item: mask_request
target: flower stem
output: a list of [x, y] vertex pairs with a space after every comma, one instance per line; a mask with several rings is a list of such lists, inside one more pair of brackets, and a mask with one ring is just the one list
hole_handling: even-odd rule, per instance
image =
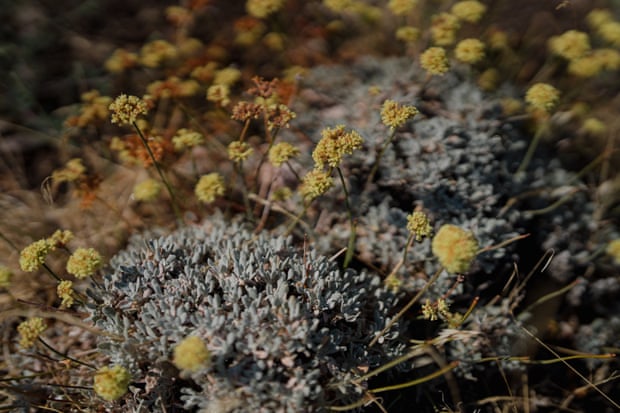
[[396, 133], [396, 129], [391, 127], [391, 134], [384, 143], [381, 148], [374, 164], [368, 176], [366, 183], [367, 188], [373, 180], [375, 175], [377, 171], [382, 157], [387, 148], [392, 141]]
[[348, 244], [347, 249], [344, 260], [343, 267], [345, 270], [352, 260], [355, 249], [356, 235], [356, 224], [354, 219], [353, 214], [349, 200], [349, 195], [344, 177], [340, 168], [341, 167], [336, 167], [338, 174], [342, 184], [345, 195], [345, 203], [349, 220], [350, 226], [350, 232]]
[[524, 172], [527, 168], [532, 159], [536, 149], [542, 137], [546, 132], [548, 128], [545, 123], [542, 126], [538, 128], [530, 144], [524, 157], [515, 174], [520, 174]]
[[153, 153], [144, 135], [140, 129], [135, 121], [132, 124], [136, 130], [152, 161], [171, 198], [172, 205], [174, 213], [176, 217], [178, 225], [179, 223], [180, 225], [183, 221], [181, 213], [177, 203], [177, 201], [172, 188], [165, 177], [161, 168], [159, 164], [155, 158]]

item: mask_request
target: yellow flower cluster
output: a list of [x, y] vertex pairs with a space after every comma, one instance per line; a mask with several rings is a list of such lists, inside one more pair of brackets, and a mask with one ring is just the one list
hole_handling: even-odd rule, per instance
[[447, 46], [453, 44], [456, 38], [456, 33], [460, 26], [459, 19], [453, 14], [443, 12], [432, 16], [430, 31], [434, 43], [439, 46]]
[[300, 150], [291, 144], [287, 142], [282, 142], [273, 145], [269, 151], [268, 156], [269, 162], [273, 164], [274, 166], [279, 167], [290, 159], [300, 154]]
[[594, 49], [588, 54], [580, 58], [570, 61], [568, 68], [568, 72], [573, 75], [584, 78], [592, 77], [597, 75], [603, 71], [614, 71], [620, 68], [620, 52], [614, 49], [608, 48]]
[[96, 394], [108, 401], [113, 401], [118, 399], [126, 393], [132, 377], [126, 368], [117, 365], [110, 368], [106, 366], [99, 369], [95, 374], [93, 388]]
[[401, 105], [394, 101], [387, 98], [382, 105], [381, 115], [382, 123], [385, 125], [395, 129], [403, 125], [406, 121], [415, 116], [418, 112], [416, 107], [409, 105]]
[[77, 278], [82, 279], [94, 274], [95, 271], [100, 268], [103, 263], [101, 255], [93, 248], [77, 248], [67, 261], [66, 268], [67, 272], [73, 275]]
[[133, 199], [137, 201], [148, 202], [155, 200], [158, 196], [162, 188], [162, 184], [156, 179], [149, 178], [135, 185], [133, 189], [132, 195]]
[[64, 280], [59, 283], [57, 287], [57, 293], [58, 297], [62, 300], [61, 304], [61, 308], [70, 308], [74, 304], [73, 289], [73, 281]]
[[199, 180], [195, 187], [195, 194], [200, 201], [206, 203], [212, 203], [216, 197], [221, 196], [225, 193], [225, 188], [224, 181], [221, 175], [214, 172], [202, 176]]
[[178, 55], [177, 49], [170, 43], [164, 40], [155, 40], [146, 44], [141, 48], [139, 60], [142, 65], [151, 68], [155, 68], [170, 60], [175, 59]]
[[181, 151], [185, 149], [194, 147], [199, 145], [204, 142], [204, 137], [201, 133], [184, 128], [180, 128], [176, 133], [174, 137], [173, 135], [172, 141], [175, 151]]
[[333, 185], [333, 180], [328, 172], [318, 169], [314, 169], [306, 174], [303, 179], [299, 190], [304, 199], [308, 200], [312, 200], [328, 191]]
[[418, 5], [419, 0], [390, 0], [388, 4], [388, 8], [392, 13], [396, 15], [403, 16], [408, 14], [412, 12]]
[[441, 227], [433, 239], [431, 245], [433, 254], [437, 257], [440, 263], [448, 272], [455, 273], [464, 273], [468, 271], [472, 261], [478, 251], [478, 242], [472, 233], [454, 225], [446, 224]]
[[403, 26], [398, 28], [395, 34], [396, 39], [400, 40], [407, 43], [414, 43], [420, 36], [420, 30], [412, 26]]
[[47, 327], [45, 323], [42, 318], [38, 317], [32, 317], [18, 325], [17, 330], [20, 336], [19, 345], [23, 348], [29, 348], [33, 346], [35, 341], [39, 338], [40, 335]]
[[188, 336], [178, 343], [173, 350], [173, 363], [178, 369], [190, 372], [196, 372], [208, 366], [211, 355], [204, 341], [200, 337], [194, 336]]
[[273, 13], [279, 10], [284, 4], [284, 0], [247, 0], [246, 5], [246, 11], [252, 16], [258, 18], [264, 18]]
[[469, 38], [461, 41], [456, 45], [455, 51], [455, 55], [457, 59], [464, 63], [473, 64], [479, 61], [484, 58], [485, 54], [485, 48], [484, 43], [477, 39], [473, 38]]
[[196, 95], [201, 89], [197, 81], [191, 79], [187, 80], [183, 80], [176, 76], [172, 76], [163, 81], [159, 80], [155, 81], [147, 85], [147, 93], [150, 98], [154, 100], [162, 99], [188, 97]]
[[221, 84], [215, 84], [210, 86], [207, 90], [207, 94], [206, 96], [207, 100], [213, 102], [222, 106], [227, 106], [230, 102], [230, 90], [229, 86]]
[[527, 90], [525, 98], [526, 102], [534, 108], [544, 110], [545, 112], [549, 112], [554, 109], [559, 100], [560, 95], [558, 90], [549, 84], [543, 83], [536, 83]]
[[145, 115], [148, 111], [147, 105], [145, 101], [136, 96], [122, 94], [109, 105], [109, 110], [112, 112], [111, 119], [112, 124], [123, 124], [132, 125], [140, 115]]
[[620, 239], [615, 239], [608, 244], [606, 248], [606, 253], [613, 258], [613, 259], [616, 264], [620, 264]]
[[431, 47], [424, 51], [420, 56], [420, 64], [422, 68], [426, 70], [429, 74], [434, 75], [442, 75], [446, 73], [449, 69], [449, 65], [445, 49], [441, 47]]
[[23, 271], [30, 272], [36, 271], [38, 269], [43, 265], [48, 254], [55, 249], [54, 244], [47, 239], [42, 239], [32, 243], [23, 249], [20, 253], [19, 261], [20, 267]]
[[558, 36], [554, 36], [549, 39], [548, 44], [549, 50], [554, 54], [562, 57], [568, 60], [572, 60], [580, 58], [589, 52], [591, 47], [588, 35], [586, 33], [575, 30], [570, 30]]
[[601, 25], [598, 29], [598, 33], [601, 38], [610, 44], [616, 47], [620, 47], [620, 22], [614, 21], [610, 21]]
[[334, 12], [343, 12], [348, 10], [352, 8], [355, 4], [355, 0], [323, 0], [323, 4], [329, 9]]
[[223, 69], [217, 70], [214, 74], [213, 84], [218, 85], [224, 85], [229, 87], [233, 85], [240, 80], [242, 75], [240, 70], [233, 67], [228, 67]]
[[52, 172], [52, 177], [53, 181], [57, 184], [64, 182], [72, 182], [77, 180], [83, 176], [86, 171], [86, 168], [83, 164], [81, 158], [75, 158], [68, 161], [63, 168], [56, 170]]
[[74, 234], [69, 230], [56, 230], [47, 240], [55, 247], [53, 248], [64, 246], [68, 244], [74, 237]]
[[10, 269], [2, 265], [0, 265], [0, 288], [5, 288], [9, 287], [11, 283], [11, 279], [13, 275]]
[[115, 50], [109, 58], [105, 61], [104, 65], [105, 69], [111, 73], [117, 74], [122, 72], [137, 65], [139, 59], [137, 53], [130, 52], [122, 48], [120, 48]]
[[81, 128], [87, 127], [88, 125], [101, 123], [108, 119], [109, 115], [109, 111], [108, 107], [112, 100], [109, 96], [101, 96], [98, 90], [92, 90], [82, 94], [81, 97], [82, 103], [78, 115], [68, 118], [66, 122], [67, 126], [75, 126]]
[[464, 1], [460, 1], [454, 4], [450, 12], [461, 20], [466, 21], [472, 23], [477, 23], [485, 12], [486, 10], [486, 6], [480, 2], [475, 0], [468, 0]]
[[429, 237], [432, 233], [432, 228], [429, 221], [428, 216], [424, 213], [420, 211], [415, 211], [407, 216], [407, 228], [414, 237], [418, 241], [425, 237]]
[[234, 162], [240, 162], [245, 160], [253, 153], [253, 149], [250, 145], [245, 142], [239, 141], [234, 141], [229, 144], [227, 149], [229, 158], [231, 160]]
[[337, 167], [341, 162], [344, 155], [348, 154], [352, 154], [355, 149], [361, 148], [363, 141], [362, 137], [358, 133], [354, 131], [347, 132], [344, 125], [339, 125], [334, 128], [326, 128], [321, 132], [322, 138], [318, 143], [312, 155], [317, 168], [322, 169], [326, 164], [333, 168]]

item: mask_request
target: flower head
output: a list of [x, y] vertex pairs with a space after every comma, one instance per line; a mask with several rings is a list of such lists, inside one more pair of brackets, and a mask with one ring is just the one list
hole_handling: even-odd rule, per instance
[[536, 83], [527, 90], [525, 98], [526, 102], [535, 108], [545, 110], [543, 111], [549, 112], [556, 106], [560, 95], [558, 90], [549, 84], [543, 83]]
[[345, 125], [339, 125], [334, 128], [326, 128], [321, 132], [322, 138], [318, 143], [312, 155], [317, 168], [323, 168], [326, 164], [334, 168], [338, 166], [345, 154], [352, 154], [353, 150], [361, 148], [363, 141], [362, 137], [355, 131], [345, 132]]
[[432, 241], [432, 252], [438, 259], [440, 263], [448, 272], [455, 273], [464, 273], [468, 271], [472, 261], [478, 251], [478, 242], [472, 233], [454, 225], [446, 224], [439, 229]]
[[47, 239], [42, 240], [39, 240], [32, 243], [23, 249], [20, 253], [19, 263], [22, 270], [28, 272], [32, 272], [37, 270], [44, 263], [47, 256], [56, 246]]
[[212, 203], [216, 197], [221, 196], [225, 193], [225, 188], [224, 181], [221, 175], [214, 172], [202, 176], [199, 180], [195, 187], [195, 194], [199, 200], [205, 203]]
[[446, 73], [449, 69], [448, 59], [447, 58], [445, 49], [441, 47], [430, 47], [420, 55], [420, 64], [422, 68], [426, 70], [429, 74], [434, 75], [442, 75]]
[[459, 20], [454, 14], [443, 12], [433, 16], [430, 30], [434, 43], [439, 46], [447, 46], [453, 44], [456, 38], [456, 32], [460, 26]]
[[551, 37], [548, 42], [548, 46], [551, 52], [568, 60], [573, 60], [581, 57], [588, 53], [591, 48], [588, 35], [586, 33], [575, 30], [570, 30], [560, 35]]
[[117, 365], [110, 368], [106, 366], [99, 369], [94, 376], [94, 383], [93, 388], [96, 394], [108, 401], [113, 401], [118, 399], [124, 395], [128, 390], [128, 386], [131, 380], [131, 376], [127, 369]]
[[606, 253], [613, 258], [613, 259], [616, 264], [620, 264], [620, 239], [615, 239], [608, 244], [606, 248]]
[[393, 14], [402, 16], [411, 13], [418, 4], [418, 0], [389, 0], [388, 7]]
[[13, 275], [10, 269], [2, 265], [0, 265], [0, 288], [5, 288], [10, 286], [11, 280], [11, 279]]
[[62, 299], [61, 306], [63, 308], [68, 308], [72, 306], [74, 302], [73, 291], [73, 281], [63, 280], [58, 284], [57, 289], [57, 293], [58, 297]]
[[66, 265], [67, 272], [73, 275], [77, 278], [82, 279], [92, 275], [103, 263], [101, 255], [93, 248], [78, 248], [70, 257]]
[[68, 161], [63, 168], [53, 171], [52, 176], [53, 181], [58, 184], [64, 182], [72, 182], [77, 180], [84, 176], [86, 169], [82, 162], [82, 159], [78, 158], [75, 158]]
[[55, 247], [61, 247], [66, 245], [74, 238], [74, 234], [69, 230], [56, 230], [47, 240]]
[[282, 142], [273, 145], [269, 151], [268, 156], [269, 162], [273, 164], [274, 166], [279, 167], [290, 159], [300, 154], [300, 150], [291, 144], [287, 142]]
[[39, 317], [32, 317], [18, 325], [17, 330], [20, 335], [20, 339], [19, 343], [22, 348], [29, 348], [33, 346], [35, 341], [39, 338], [40, 335], [47, 327], [43, 319]]
[[210, 353], [204, 341], [200, 337], [194, 336], [188, 336], [178, 343], [173, 350], [173, 362], [175, 366], [181, 370], [185, 370], [191, 372], [195, 372], [207, 366], [210, 360]]
[[250, 145], [245, 142], [239, 141], [232, 141], [228, 146], [228, 153], [229, 159], [235, 162], [240, 162], [245, 160], [253, 153], [253, 149]]
[[416, 41], [420, 36], [420, 31], [418, 28], [411, 26], [402, 26], [397, 29], [395, 35], [397, 39], [407, 43], [412, 43]]
[[429, 237], [432, 232], [432, 228], [429, 221], [428, 216], [424, 213], [420, 211], [415, 211], [407, 216], [407, 228], [415, 238], [418, 241], [425, 237]]
[[207, 100], [221, 105], [222, 106], [227, 106], [230, 102], [229, 94], [230, 96], [230, 90], [229, 86], [221, 84], [214, 84], [208, 88], [207, 93]]
[[284, 0], [247, 0], [246, 5], [246, 9], [249, 14], [254, 17], [259, 18], [264, 18], [273, 13], [279, 10], [284, 4]]
[[381, 112], [381, 117], [383, 124], [392, 128], [397, 128], [404, 124], [409, 119], [414, 117], [418, 112], [416, 107], [409, 105], [400, 105], [396, 102], [388, 99], [384, 101]]
[[145, 101], [136, 96], [130, 95], [122, 94], [110, 104], [109, 109], [112, 112], [111, 117], [111, 122], [114, 124], [121, 124], [132, 125], [140, 115], [146, 115], [148, 111], [147, 105]]
[[461, 41], [456, 45], [455, 51], [455, 55], [458, 60], [465, 63], [472, 64], [477, 62], [484, 58], [485, 54], [485, 48], [484, 43], [477, 39], [473, 38], [469, 38]]
[[466, 0], [464, 1], [460, 1], [454, 4], [451, 10], [452, 14], [459, 18], [461, 20], [466, 21], [471, 23], [475, 23], [479, 21], [486, 10], [486, 6], [480, 2], [475, 0]]
[[299, 190], [303, 197], [308, 200], [312, 200], [323, 194], [333, 186], [333, 180], [327, 172], [319, 169], [315, 169], [306, 174], [303, 179]]
[[233, 67], [228, 67], [216, 71], [214, 74], [213, 84], [220, 85], [228, 86], [229, 87], [233, 85], [241, 79], [242, 75], [241, 71]]
[[149, 178], [135, 185], [133, 189], [132, 196], [134, 200], [138, 201], [149, 202], [155, 200], [158, 196], [162, 189], [162, 185], [159, 181], [155, 179]]
[[620, 22], [614, 21], [610, 21], [602, 24], [598, 29], [598, 34], [607, 42], [617, 47], [620, 46]]

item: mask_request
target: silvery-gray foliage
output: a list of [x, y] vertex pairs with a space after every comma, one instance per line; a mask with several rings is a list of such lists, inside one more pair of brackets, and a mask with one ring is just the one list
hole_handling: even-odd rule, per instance
[[[387, 315], [396, 303], [396, 297], [384, 288], [380, 279], [365, 272], [343, 271], [333, 262], [312, 250], [300, 251], [292, 246], [290, 239], [272, 237], [268, 234], [253, 234], [239, 224], [226, 223], [219, 217], [202, 225], [180, 229], [170, 235], [151, 238], [139, 237], [111, 260], [111, 268], [90, 293], [98, 304], [90, 309], [93, 322], [103, 331], [123, 336], [120, 341], [102, 335], [99, 346], [113, 362], [130, 368], [134, 382], [143, 386], [128, 403], [135, 410], [165, 410], [200, 408], [206, 411], [229, 412], [278, 412], [321, 411], [326, 405], [346, 403], [360, 398], [361, 388], [350, 383], [359, 369], [377, 366], [402, 354], [405, 346], [398, 336], [398, 322], [380, 344], [369, 348], [366, 344], [390, 321]], [[182, 380], [170, 361], [173, 346], [188, 335], [197, 335], [204, 339], [212, 354], [211, 366]]]

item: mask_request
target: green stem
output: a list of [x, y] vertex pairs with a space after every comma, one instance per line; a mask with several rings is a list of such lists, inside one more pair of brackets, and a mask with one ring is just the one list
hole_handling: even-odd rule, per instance
[[391, 133], [387, 140], [385, 141], [380, 150], [374, 165], [367, 179], [366, 183], [366, 187], [368, 187], [372, 181], [377, 171], [382, 157], [387, 148], [392, 141], [396, 133], [396, 129], [391, 127]]
[[55, 349], [44, 341], [44, 340], [39, 337], [38, 340], [40, 342], [48, 349], [54, 353], [64, 358], [74, 362], [81, 365], [85, 366], [91, 369], [95, 370], [97, 369], [96, 367], [92, 365], [73, 358], [67, 355], [62, 353]]
[[178, 206], [177, 201], [172, 188], [165, 177], [161, 168], [159, 164], [155, 158], [153, 153], [145, 137], [135, 121], [132, 124], [136, 130], [152, 161], [157, 171], [169, 194], [171, 198], [172, 205], [175, 216], [179, 225], [183, 222], [182, 216], [180, 210]]
[[440, 267], [426, 284], [396, 315], [384, 328], [380, 333], [373, 338], [369, 344], [369, 347], [371, 347], [397, 322], [420, 298], [430, 287], [438, 278], [444, 268]]
[[338, 174], [342, 184], [345, 197], [345, 203], [347, 211], [349, 221], [350, 225], [350, 232], [348, 244], [347, 249], [344, 260], [343, 267], [345, 270], [352, 260], [355, 249], [356, 235], [356, 224], [353, 215], [352, 209], [349, 200], [349, 195], [344, 177], [340, 168], [341, 167], [336, 167]]
[[548, 128], [547, 128], [546, 124], [544, 124], [538, 128], [531, 142], [523, 159], [516, 172], [516, 174], [520, 174], [524, 172], [527, 168], [532, 159], [536, 149], [542, 137], [546, 132]]

